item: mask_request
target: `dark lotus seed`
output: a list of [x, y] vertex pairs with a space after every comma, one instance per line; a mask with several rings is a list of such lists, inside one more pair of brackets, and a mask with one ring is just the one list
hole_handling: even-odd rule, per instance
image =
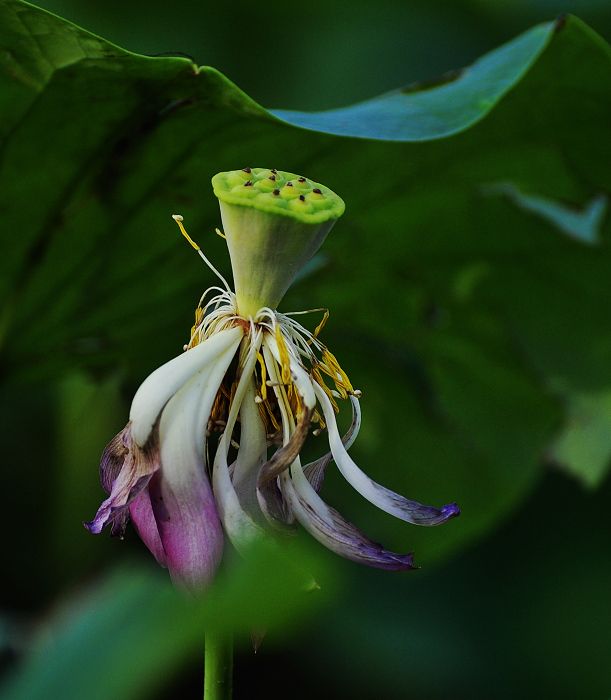
[[321, 189], [317, 188], [314, 188], [312, 191], [317, 194], [322, 194], [322, 193]]
[[286, 186], [291, 186], [292, 188], [293, 184], [292, 181], [288, 181], [286, 184]]
[[280, 195], [280, 190], [276, 189], [273, 190], [273, 195], [277, 195], [276, 196]]
[[275, 175], [270, 175], [269, 178], [270, 180], [275, 181], [276, 179]]
[[305, 197], [302, 193], [302, 195], [299, 195], [300, 202], [301, 201], [305, 202]]
[[250, 174], [252, 172], [251, 168], [248, 167], [243, 169], [243, 172]]
[[270, 172], [274, 174], [277, 174], [277, 170], [275, 169], [271, 169], [271, 171]]
[[297, 180], [301, 183], [305, 183], [306, 182], [306, 178], [305, 177], [301, 177]]
[[253, 185], [252, 181], [248, 180], [245, 184], [244, 186], [246, 187], [249, 186], [253, 186]]

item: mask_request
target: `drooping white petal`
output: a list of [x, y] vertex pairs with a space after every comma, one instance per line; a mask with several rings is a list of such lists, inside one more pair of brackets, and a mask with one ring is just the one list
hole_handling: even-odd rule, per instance
[[342, 443], [347, 451], [357, 438], [361, 425], [361, 416], [360, 403], [357, 397], [350, 395], [349, 397], [351, 402], [352, 410], [352, 421], [348, 430], [342, 439]]
[[[321, 490], [326, 468], [333, 458], [331, 450], [320, 458], [302, 467], [306, 477], [317, 493]], [[350, 396], [352, 408], [352, 421], [346, 433], [342, 438], [342, 443], [347, 451], [354, 442], [360, 429], [361, 419], [360, 403], [356, 397]]]
[[233, 472], [233, 485], [240, 504], [255, 520], [260, 519], [262, 515], [256, 493], [257, 481], [260, 469], [267, 461], [267, 444], [265, 427], [257, 404], [255, 400], [257, 395], [254, 378], [251, 374], [240, 408], [240, 431], [239, 448]]
[[212, 406], [224, 376], [233, 358], [240, 340], [240, 335], [232, 334], [235, 340], [194, 376], [169, 400], [162, 413], [159, 429], [161, 467], [161, 478], [151, 481], [149, 489], [153, 511], [166, 556], [167, 565], [175, 582], [192, 590], [205, 588], [211, 581], [222, 558], [223, 535], [211, 487], [206, 473], [204, 455], [205, 433]]
[[334, 460], [345, 479], [365, 498], [373, 504], [388, 513], [407, 522], [414, 524], [429, 526], [442, 524], [451, 518], [459, 515], [460, 511], [455, 504], [450, 504], [439, 509], [409, 500], [377, 483], [364, 474], [351, 458], [344, 447], [338, 430], [332, 405], [328, 397], [320, 386], [315, 384], [314, 389], [323, 411], [329, 435], [329, 441]]
[[[265, 532], [242, 507], [239, 500], [230, 477], [227, 459], [233, 428], [251, 382], [256, 361], [256, 345], [252, 345], [244, 363], [242, 374], [235, 392], [224, 432], [218, 444], [213, 471], [213, 487], [219, 514], [225, 530], [231, 542], [238, 551], [244, 551], [250, 543], [265, 536]], [[242, 417], [242, 428], [244, 431], [244, 418], [248, 424], [248, 411]], [[246, 431], [250, 433], [250, 426], [246, 425]], [[249, 454], [245, 459], [251, 459]], [[256, 458], [261, 455], [252, 455]], [[254, 395], [252, 399], [254, 404]]]
[[[336, 553], [353, 561], [383, 569], [396, 570], [413, 568], [413, 554], [402, 555], [390, 552], [368, 538], [351, 523], [346, 520], [336, 511], [325, 504], [312, 487], [303, 473], [298, 456], [290, 466], [290, 470], [283, 471], [279, 477], [282, 493], [294, 514], [305, 529], [320, 542]], [[290, 439], [290, 432], [294, 425], [291, 413], [278, 386], [274, 387], [281, 413], [285, 446]], [[280, 380], [277, 364], [269, 361], [270, 374], [274, 383]]]
[[280, 478], [282, 492], [298, 520], [308, 532], [326, 547], [343, 557], [355, 562], [386, 570], [402, 570], [413, 569], [413, 553], [405, 554], [394, 553], [387, 550], [380, 544], [370, 539], [356, 527], [323, 501], [308, 482], [297, 459], [291, 467], [291, 476], [285, 471]]
[[236, 348], [243, 334], [242, 327], [235, 327], [220, 332], [198, 345], [166, 363], [152, 373], [142, 384], [134, 397], [130, 412], [130, 419], [132, 423], [132, 435], [138, 445], [144, 446], [161, 411], [170, 398], [195, 374], [206, 367], [231, 347]]

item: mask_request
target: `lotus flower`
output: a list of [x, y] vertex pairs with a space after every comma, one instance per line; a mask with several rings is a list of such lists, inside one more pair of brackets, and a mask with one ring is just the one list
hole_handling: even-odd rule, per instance
[[[128, 426], [107, 446], [101, 461], [101, 482], [109, 495], [86, 528], [95, 534], [111, 523], [111, 535], [122, 538], [130, 518], [143, 541], [180, 587], [202, 591], [210, 584], [222, 559], [225, 535], [239, 552], [255, 539], [279, 537], [299, 523], [325, 546], [347, 559], [381, 569], [394, 570], [414, 569], [413, 554], [395, 554], [367, 537], [318, 496], [326, 468], [333, 461], [350, 485], [375, 506], [411, 524], [436, 526], [460, 514], [455, 503], [438, 509], [411, 501], [371, 480], [353, 461], [347, 451], [357, 436], [361, 420], [359, 396], [334, 356], [318, 338], [329, 312], [314, 332], [307, 331], [291, 314], [277, 312], [277, 307], [294, 278], [315, 253], [344, 208], [344, 202], [328, 188], [291, 173], [256, 168], [217, 174], [212, 181], [219, 203], [234, 274], [235, 289], [213, 287], [204, 294], [196, 312], [196, 321], [184, 353], [157, 369], [144, 382], [133, 399]], [[310, 432], [327, 433], [330, 451], [317, 461], [302, 466], [299, 453]], [[346, 435], [340, 437], [335, 416], [341, 399], [352, 406], [352, 423]], [[206, 261], [204, 255], [186, 233], [180, 216], [174, 215], [183, 233]], [[218, 442], [209, 438], [219, 432]]]

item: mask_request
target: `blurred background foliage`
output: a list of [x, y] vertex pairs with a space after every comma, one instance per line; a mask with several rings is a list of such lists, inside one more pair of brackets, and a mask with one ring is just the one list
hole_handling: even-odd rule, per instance
[[[600, 698], [611, 694], [610, 485], [606, 476], [611, 453], [611, 329], [607, 216], [568, 234], [550, 220], [548, 203], [563, 223], [610, 191], [608, 48], [574, 25], [570, 40], [559, 33], [529, 76], [475, 127], [436, 142], [380, 144], [304, 132], [266, 120], [211, 75], [212, 97], [235, 99], [218, 112], [178, 114], [155, 131], [131, 116], [157, 99], [144, 65], [129, 78], [63, 70], [17, 126], [9, 124], [1, 179], [2, 314], [0, 318], [0, 425], [5, 525], [0, 636], [6, 668], [27, 656], [21, 680], [7, 697], [86, 697], [199, 697], [202, 631], [233, 608], [262, 610], [273, 601], [278, 615], [257, 656], [252, 655], [245, 624], [240, 627], [235, 697], [440, 698]], [[208, 180], [215, 172], [249, 164], [298, 171], [337, 190], [348, 206], [314, 266], [289, 293], [281, 309], [331, 308], [324, 338], [363, 393], [364, 426], [353, 455], [372, 477], [424, 503], [460, 502], [462, 518], [433, 531], [410, 528], [366, 505], [329, 469], [324, 497], [371, 535], [397, 551], [414, 550], [422, 571], [389, 574], [330, 559], [315, 546], [299, 552], [324, 588], [306, 599], [283, 595], [281, 582], [294, 580], [291, 565], [276, 578], [246, 567], [207, 604], [191, 607], [174, 595], [133, 532], [123, 544], [88, 534], [79, 523], [92, 517], [103, 496], [96, 473], [103, 446], [125, 423], [132, 394], [149, 371], [181, 350], [200, 292], [214, 281], [174, 230], [169, 214], [183, 212], [188, 230], [227, 275], [225, 244], [211, 233], [219, 221]], [[176, 6], [133, 0], [99, 3], [47, 0], [39, 5], [132, 52], [155, 56], [178, 51], [218, 70], [265, 108], [308, 111], [340, 107], [463, 67], [539, 22], [573, 11], [608, 41], [611, 37], [611, 10], [603, 0], [577, 0], [570, 6], [551, 0], [377, 1], [226, 5], [188, 0]], [[184, 79], [182, 62], [167, 63], [167, 84]]]

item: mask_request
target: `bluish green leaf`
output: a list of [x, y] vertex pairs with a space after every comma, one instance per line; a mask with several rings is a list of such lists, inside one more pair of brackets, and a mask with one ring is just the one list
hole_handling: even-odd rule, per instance
[[484, 117], [522, 78], [545, 48], [553, 35], [554, 25], [549, 23], [534, 28], [510, 43], [485, 56], [466, 69], [455, 71], [437, 81], [412, 85], [365, 102], [345, 108], [315, 113], [275, 110], [274, 114], [289, 123], [306, 128], [337, 135], [394, 141], [426, 141], [451, 135], [468, 128]]

